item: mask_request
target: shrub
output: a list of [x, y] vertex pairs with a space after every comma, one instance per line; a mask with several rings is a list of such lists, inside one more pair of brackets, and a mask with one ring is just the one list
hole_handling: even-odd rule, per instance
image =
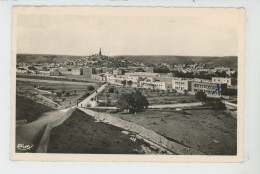
[[62, 94], [61, 92], [56, 92], [56, 95], [60, 98]]
[[203, 104], [206, 106], [211, 107], [215, 110], [225, 110], [226, 108], [225, 104], [224, 104], [220, 98], [217, 98], [213, 99], [208, 99], [204, 100]]
[[65, 95], [66, 96], [70, 96], [70, 92], [66, 92]]
[[195, 93], [195, 98], [201, 101], [201, 102], [205, 101], [207, 97], [206, 93], [202, 91], [199, 91]]
[[95, 88], [91, 85], [92, 86], [88, 86], [87, 89], [90, 91], [94, 90]]
[[111, 87], [111, 88], [108, 89], [109, 94], [110, 93], [114, 93], [115, 89]]

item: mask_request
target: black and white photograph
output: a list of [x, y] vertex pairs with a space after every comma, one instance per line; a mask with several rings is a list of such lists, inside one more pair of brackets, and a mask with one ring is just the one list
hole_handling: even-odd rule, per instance
[[[12, 136], [11, 150], [13, 159], [32, 155], [39, 160], [55, 158], [63, 161], [61, 155], [81, 155], [81, 160], [90, 155], [106, 155], [101, 159], [121, 161], [122, 154], [125, 158], [131, 157], [135, 157], [139, 160], [168, 161], [180, 157], [197, 161], [194, 157], [210, 158], [211, 162], [227, 157], [232, 157], [222, 161], [235, 160], [242, 160], [243, 154], [243, 148], [244, 70], [244, 31], [245, 13], [243, 8], [181, 8], [93, 7], [14, 7], [13, 11], [12, 38], [13, 59], [12, 66]], [[38, 155], [43, 155], [42, 159]]]

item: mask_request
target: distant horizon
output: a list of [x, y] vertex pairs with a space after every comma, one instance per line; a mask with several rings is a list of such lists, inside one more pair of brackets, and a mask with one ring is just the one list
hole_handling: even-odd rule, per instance
[[[103, 54], [101, 55], [110, 57], [121, 56], [171, 56], [188, 57], [206, 57], [204, 58], [211, 57], [216, 57], [220, 58], [231, 57], [237, 57], [235, 58], [239, 57], [235, 55], [219, 56], [205, 56], [193, 55], [195, 56], [189, 55], [168, 55], [164, 54], [160, 55], [141, 55], [135, 54], [137, 55], [131, 54], [133, 55], [128, 54], [130, 55], [125, 54], [119, 55], [109, 55]], [[16, 53], [16, 55], [47, 55], [64, 56], [73, 56], [77, 57], [86, 56], [98, 54], [99, 53], [95, 53], [87, 55], [78, 55], [66, 54], [68, 55], [64, 54], [59, 54], [43, 53]]]

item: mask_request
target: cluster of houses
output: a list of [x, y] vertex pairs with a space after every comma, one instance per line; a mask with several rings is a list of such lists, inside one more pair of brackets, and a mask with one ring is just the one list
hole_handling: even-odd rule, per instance
[[[190, 93], [195, 93], [200, 90], [204, 91], [209, 97], [217, 89], [222, 92], [228, 88], [236, 88], [236, 79], [223, 77], [212, 77], [212, 80], [188, 78], [178, 78], [172, 73], [154, 73], [154, 67], [148, 66], [142, 62], [134, 62], [122, 60], [119, 62], [107, 56], [103, 56], [100, 48], [99, 53], [76, 60], [69, 60], [62, 63], [43, 63], [39, 64], [31, 63], [19, 63], [16, 68], [16, 72], [19, 74], [34, 74], [46, 76], [74, 76], [75, 78], [79, 77], [89, 79], [94, 79], [98, 81], [103, 81], [117, 85], [129, 85], [133, 87], [140, 88], [169, 91], [175, 90], [179, 92], [187, 91]], [[189, 65], [184, 64], [170, 65], [166, 63], [162, 63], [158, 66], [166, 67], [173, 72], [175, 70], [180, 71], [185, 73], [190, 72], [196, 73], [203, 72], [212, 73], [225, 71], [229, 75], [237, 72], [227, 67], [216, 67], [197, 63]], [[115, 63], [117, 63], [125, 65], [125, 67], [115, 68], [116, 67], [103, 66]]]
[[203, 91], [209, 96], [222, 96], [221, 93], [229, 88], [236, 87], [236, 80], [231, 78], [219, 77], [212, 77], [212, 80], [182, 78], [174, 77], [174, 74], [170, 73], [164, 74], [159, 73], [141, 72], [134, 72], [122, 74], [115, 73], [119, 71], [117, 71], [112, 74], [108, 73], [94, 74], [92, 75], [92, 79], [96, 79], [101, 81], [105, 81], [111, 84], [122, 86], [128, 84], [127, 82], [131, 81], [130, 86], [138, 88], [142, 88], [155, 90], [172, 91], [176, 91], [182, 93], [186, 91], [194, 95], [197, 91]]

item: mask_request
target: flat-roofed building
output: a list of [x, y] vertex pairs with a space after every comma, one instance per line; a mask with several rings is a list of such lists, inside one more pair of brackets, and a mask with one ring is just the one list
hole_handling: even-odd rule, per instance
[[155, 81], [165, 82], [166, 88], [168, 90], [172, 90], [172, 83], [173, 77], [166, 77], [168, 76], [164, 77], [158, 76], [160, 77], [155, 77]]
[[114, 69], [113, 72], [114, 75], [124, 75], [124, 69]]
[[166, 82], [154, 81], [150, 81], [144, 80], [146, 81], [140, 81], [140, 87], [143, 88], [155, 90], [166, 90]]
[[23, 68], [16, 68], [16, 73], [25, 74], [29, 73], [27, 72], [29, 71]]
[[152, 72], [154, 72], [154, 68], [152, 67], [142, 67], [142, 69], [146, 72], [154, 73]]
[[50, 76], [59, 76], [60, 74], [60, 72], [56, 69], [54, 69], [50, 71]]
[[71, 75], [72, 73], [71, 68], [61, 67], [57, 70], [59, 71], [61, 75]]
[[201, 91], [205, 92], [207, 95], [208, 96], [222, 97], [221, 96], [223, 92], [224, 94], [227, 89], [227, 84], [225, 83], [219, 83], [205, 82], [191, 81], [191, 88], [190, 92], [195, 94], [196, 92]]
[[92, 74], [91, 77], [93, 79], [101, 81], [107, 81], [107, 78], [105, 74]]
[[181, 78], [174, 78], [172, 81], [172, 89], [173, 89], [179, 92], [184, 92], [184, 90], [192, 91], [191, 90], [191, 81], [192, 81], [191, 79]]
[[38, 74], [46, 76], [50, 76], [51, 72], [49, 71], [37, 71], [37, 75]]
[[133, 76], [146, 77], [155, 77], [159, 75], [158, 73], [143, 72], [133, 72], [129, 73], [125, 73], [125, 75], [129, 76]]
[[225, 83], [229, 86], [236, 85], [235, 80], [236, 79], [221, 77], [212, 77], [212, 82], [215, 83]]
[[87, 67], [83, 67], [82, 70], [82, 75], [87, 78], [92, 78], [92, 74], [95, 74], [96, 73], [96, 69], [94, 68]]
[[106, 74], [107, 80], [107, 82], [112, 83], [110, 84], [123, 85], [122, 83], [125, 79], [127, 81], [125, 82], [132, 81], [132, 85], [130, 86], [134, 87], [138, 87], [139, 85], [140, 78], [137, 76], [132, 76], [122, 75]]
[[71, 70], [71, 74], [74, 75], [82, 75], [83, 73], [83, 69], [81, 68], [72, 68]]

